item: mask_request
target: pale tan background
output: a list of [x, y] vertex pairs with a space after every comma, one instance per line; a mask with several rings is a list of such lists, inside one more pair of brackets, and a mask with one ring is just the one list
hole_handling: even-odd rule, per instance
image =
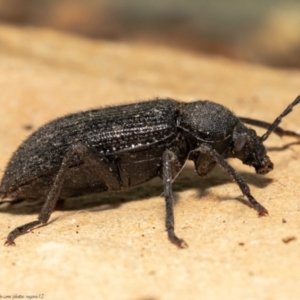
[[[162, 188], [159, 180], [123, 194], [107, 194], [67, 202], [65, 211], [54, 211], [49, 225], [17, 239], [17, 247], [1, 247], [0, 295], [44, 295], [44, 299], [108, 299], [143, 300], [192, 299], [300, 299], [300, 190], [299, 186], [300, 166], [300, 144], [287, 146], [295, 140], [273, 136], [265, 143], [270, 149], [269, 154], [275, 165], [275, 170], [265, 177], [255, 175], [253, 170], [234, 160], [229, 161], [247, 180], [254, 196], [269, 209], [270, 217], [258, 218], [256, 212], [237, 199], [242, 193], [218, 168], [205, 178], [199, 178], [190, 164], [173, 185], [177, 201], [175, 208], [176, 232], [189, 243], [189, 249], [179, 250], [167, 240], [164, 224], [164, 201], [161, 196]], [[300, 93], [300, 71], [279, 70], [227, 60], [223, 58], [190, 53], [147, 44], [93, 41], [48, 30], [0, 26], [0, 169], [2, 173], [12, 153], [31, 131], [26, 130], [26, 125], [32, 125], [34, 130], [47, 121], [70, 112], [111, 104], [125, 103], [156, 97], [173, 97], [181, 100], [210, 99], [223, 104], [240, 115], [271, 121]], [[10, 229], [36, 218], [38, 207], [0, 211], [0, 234], [3, 244]], [[284, 127], [300, 132], [300, 106], [282, 122]], [[296, 237], [294, 241], [285, 244], [282, 239]], [[108, 206], [109, 201], [120, 205], [116, 208]]]
[[52, 28], [95, 38], [119, 41], [146, 41], [158, 44], [167, 45], [200, 53], [211, 53], [238, 59], [279, 67], [300, 68], [300, 0], [254, 0], [250, 1], [228, 0], [165, 0], [161, 1], [151, 0], [55, 0], [0, 0], [0, 21], [21, 26], [36, 26]]

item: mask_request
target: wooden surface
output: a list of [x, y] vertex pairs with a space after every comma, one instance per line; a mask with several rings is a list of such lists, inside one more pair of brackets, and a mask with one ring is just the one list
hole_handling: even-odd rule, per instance
[[[271, 137], [266, 143], [271, 158], [275, 165], [274, 171], [264, 177], [256, 175], [253, 170], [237, 160], [230, 160], [230, 164], [238, 170], [249, 184], [253, 194], [269, 211], [269, 217], [258, 218], [257, 213], [242, 201], [240, 189], [218, 167], [205, 178], [198, 177], [189, 163], [173, 185], [176, 197], [175, 213], [177, 234], [189, 244], [189, 249], [179, 250], [167, 240], [164, 224], [164, 204], [161, 181], [157, 180], [138, 188], [119, 194], [105, 194], [67, 202], [65, 210], [53, 212], [50, 224], [18, 238], [16, 247], [1, 247], [0, 296], [32, 296], [47, 299], [113, 299], [136, 300], [205, 299], [300, 299], [300, 186], [300, 145], [290, 138]], [[34, 130], [49, 120], [68, 113], [95, 107], [150, 99], [154, 97], [171, 97], [185, 101], [208, 99], [224, 104], [238, 115], [272, 121], [300, 92], [300, 72], [271, 69], [227, 60], [217, 57], [202, 56], [144, 44], [127, 44], [92, 41], [44, 30], [24, 29], [0, 27], [0, 164], [1, 176], [12, 153], [31, 132], [27, 127], [32, 126]], [[39, 207], [1, 210], [0, 234], [3, 244], [8, 232], [15, 227], [36, 218]], [[300, 132], [300, 106], [282, 122], [283, 127]], [[112, 199], [116, 205], [108, 205]], [[296, 238], [289, 242], [284, 239]]]

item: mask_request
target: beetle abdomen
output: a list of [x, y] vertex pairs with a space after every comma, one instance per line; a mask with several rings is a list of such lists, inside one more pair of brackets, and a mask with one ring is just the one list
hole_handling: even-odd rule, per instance
[[[166, 99], [161, 100], [157, 99], [152, 101], [104, 108], [91, 110], [68, 115], [57, 119], [46, 124], [40, 128], [25, 140], [13, 155], [6, 168], [0, 187], [0, 193], [8, 193], [42, 176], [56, 173], [60, 167], [61, 163], [69, 148], [76, 143], [81, 143], [98, 151], [100, 155], [113, 157], [117, 152], [125, 152], [152, 144], [164, 141], [176, 133], [176, 118], [179, 102], [174, 100]], [[81, 159], [75, 156], [72, 166], [80, 165], [82, 163]]]

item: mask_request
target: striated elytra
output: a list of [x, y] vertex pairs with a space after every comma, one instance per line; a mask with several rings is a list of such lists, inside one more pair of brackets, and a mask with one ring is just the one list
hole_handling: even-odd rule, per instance
[[[278, 127], [283, 117], [292, 111], [293, 107], [300, 102], [300, 95], [272, 123], [246, 118], [239, 118], [224, 106], [211, 101], [197, 101], [185, 103], [171, 99], [159, 99], [131, 104], [97, 109], [71, 114], [49, 122], [30, 135], [15, 152], [7, 165], [0, 187], [0, 199], [14, 203], [27, 199], [41, 199], [45, 201], [37, 220], [18, 227], [9, 233], [5, 245], [15, 245], [15, 238], [38, 225], [47, 223], [57, 201], [71, 197], [107, 191], [120, 191], [132, 186], [136, 186], [157, 176], [162, 177], [166, 207], [166, 227], [169, 240], [181, 248], [188, 246], [184, 240], [176, 236], [174, 229], [174, 221], [172, 187], [172, 181], [181, 170], [186, 160], [192, 160], [199, 176], [206, 175], [217, 164], [235, 181], [252, 206], [260, 216], [268, 215], [267, 210], [251, 195], [249, 187], [243, 179], [227, 162], [225, 158], [238, 158], [245, 164], [253, 166], [258, 174], [265, 174], [273, 169], [273, 164], [267, 155], [263, 143], [272, 132], [282, 136], [289, 136], [300, 138], [299, 134]], [[266, 133], [260, 137], [244, 124], [249, 124], [267, 129]]]

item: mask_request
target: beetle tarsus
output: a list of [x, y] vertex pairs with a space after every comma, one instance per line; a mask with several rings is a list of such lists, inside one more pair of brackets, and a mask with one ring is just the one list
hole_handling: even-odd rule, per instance
[[268, 212], [266, 208], [259, 203], [249, 192], [248, 196], [247, 196], [250, 203], [254, 209], [258, 212], [258, 216], [260, 217], [264, 216], [268, 216]]
[[184, 248], [188, 248], [188, 244], [182, 239], [178, 238], [174, 233], [174, 232], [172, 233], [168, 233], [169, 240], [179, 248], [184, 249]]
[[20, 226], [11, 231], [8, 235], [6, 241], [4, 245], [10, 246], [14, 246], [16, 245], [14, 241], [17, 237], [26, 233], [31, 229], [42, 223], [40, 220], [37, 220], [30, 222]]

